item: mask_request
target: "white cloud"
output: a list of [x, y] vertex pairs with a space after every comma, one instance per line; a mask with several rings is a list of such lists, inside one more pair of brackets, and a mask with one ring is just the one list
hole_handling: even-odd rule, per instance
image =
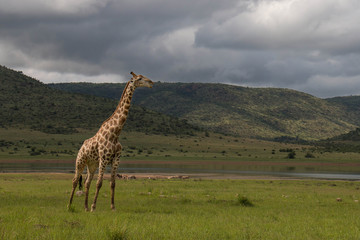
[[19, 15], [37, 15], [66, 14], [70, 15], [79, 14], [88, 14], [95, 13], [99, 8], [103, 7], [107, 4], [108, 0], [75, 0], [77, 1], [69, 0], [53, 0], [49, 1], [43, 0], [28, 0], [24, 1], [4, 0], [0, 0], [0, 12], [8, 14]]
[[352, 76], [338, 76], [318, 75], [314, 75], [307, 80], [303, 85], [296, 88], [303, 91], [305, 90], [310, 93], [316, 93], [317, 96], [322, 97], [344, 96], [347, 95], [360, 95], [360, 75]]
[[91, 82], [93, 83], [124, 82], [131, 78], [130, 77], [126, 78], [120, 75], [114, 74], [104, 74], [88, 76], [80, 74], [71, 73], [55, 72], [47, 71], [43, 71], [36, 69], [22, 69], [22, 72], [27, 75], [31, 76], [43, 82], [51, 83], [70, 82]]

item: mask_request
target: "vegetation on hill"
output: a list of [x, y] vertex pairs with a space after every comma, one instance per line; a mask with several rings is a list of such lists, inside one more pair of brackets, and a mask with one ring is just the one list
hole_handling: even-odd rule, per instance
[[329, 103], [340, 107], [346, 111], [348, 115], [349, 122], [359, 126], [360, 124], [360, 96], [344, 96], [342, 97], [337, 97], [325, 99]]
[[342, 134], [338, 136], [336, 136], [328, 140], [339, 141], [356, 141], [360, 142], [360, 128], [356, 128], [356, 129], [345, 134]]
[[[98, 128], [102, 123], [115, 110], [118, 100], [94, 96], [69, 93], [54, 89], [38, 81], [19, 72], [0, 66], [0, 128], [10, 127], [27, 128], [41, 131], [47, 133], [72, 133], [76, 132], [80, 129], [89, 129]], [[126, 123], [125, 129], [145, 132], [150, 133], [175, 134], [191, 134], [198, 129], [189, 124], [184, 120], [179, 120], [174, 117], [170, 117], [160, 113], [149, 110], [139, 106], [132, 106], [128, 119]]]
[[[353, 114], [349, 114], [349, 110], [337, 104], [300, 92], [288, 89], [266, 88], [250, 88], [219, 84], [189, 83], [163, 83], [157, 82], [151, 91], [141, 88], [134, 97], [134, 102], [138, 105], [183, 119], [187, 119], [190, 123], [210, 130], [233, 135], [262, 138], [278, 138], [284, 136], [300, 139], [314, 140], [331, 137], [345, 133], [356, 128], [360, 123], [353, 119]], [[71, 83], [69, 84], [52, 84], [51, 87], [68, 91], [119, 99], [124, 84], [105, 84]]]
[[342, 153], [349, 152], [360, 153], [360, 128], [358, 128], [345, 134], [343, 134], [324, 140], [318, 141], [313, 144], [323, 148], [323, 151], [332, 152], [344, 152]]

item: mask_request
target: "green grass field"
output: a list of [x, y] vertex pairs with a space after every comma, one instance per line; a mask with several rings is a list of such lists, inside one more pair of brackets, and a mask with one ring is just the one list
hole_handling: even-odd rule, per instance
[[[139, 180], [117, 181], [115, 201], [118, 209], [114, 212], [110, 211], [110, 191], [106, 179], [99, 195], [96, 213], [83, 212], [84, 196], [75, 196], [73, 212], [66, 210], [71, 184], [72, 174], [0, 174], [0, 239], [268, 239], [360, 239], [360, 219], [358, 215], [360, 208], [360, 182], [299, 180], [200, 180], [196, 179], [182, 180]], [[94, 197], [94, 182], [89, 196]], [[339, 197], [343, 201], [336, 201]], [[247, 206], [250, 202], [254, 206]]]

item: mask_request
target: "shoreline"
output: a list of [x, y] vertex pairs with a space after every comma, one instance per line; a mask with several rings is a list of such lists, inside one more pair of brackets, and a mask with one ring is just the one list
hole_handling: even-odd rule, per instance
[[[117, 181], [146, 180], [144, 179], [155, 180], [171, 180], [175, 179], [184, 180], [190, 179], [191, 180], [306, 180], [329, 181], [343, 181], [360, 182], [360, 179], [348, 179], [320, 178], [303, 177], [285, 176], [261, 175], [251, 175], [229, 174], [207, 173], [191, 173], [187, 174], [181, 173], [117, 173], [128, 177], [122, 178], [116, 177]], [[51, 177], [55, 179], [67, 179], [71, 180], [75, 173], [45, 172], [0, 172], [0, 176], [10, 176], [19, 175], [30, 176], [32, 175], [40, 177]], [[110, 173], [104, 174], [104, 179], [109, 180], [110, 178]], [[83, 176], [87, 175], [83, 172]], [[93, 177], [96, 179], [96, 176]]]
[[[285, 161], [233, 161], [221, 160], [223, 161], [215, 160], [158, 160], [122, 160], [120, 164], [130, 164], [139, 165], [143, 164], [158, 165], [211, 165], [209, 164], [215, 165], [252, 166], [316, 166], [320, 166], [343, 167], [360, 167], [360, 162], [315, 162]], [[0, 159], [0, 163], [7, 164], [31, 163], [46, 164], [60, 164], [58, 163], [67, 164], [75, 164], [75, 159]]]

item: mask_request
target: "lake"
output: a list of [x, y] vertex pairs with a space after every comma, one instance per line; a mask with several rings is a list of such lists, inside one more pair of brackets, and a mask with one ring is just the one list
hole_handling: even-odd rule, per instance
[[[320, 163], [312, 162], [308, 163], [298, 162], [277, 162], [255, 161], [244, 161], [240, 162], [232, 161], [213, 161], [209, 160], [189, 161], [164, 161], [142, 160], [124, 160], [120, 165], [118, 172], [131, 173], [179, 173], [184, 174], [203, 173], [226, 175], [266, 176], [290, 177], [297, 178], [332, 179], [360, 180], [360, 164], [354, 163]], [[0, 160], [0, 172], [74, 172], [74, 160]]]

